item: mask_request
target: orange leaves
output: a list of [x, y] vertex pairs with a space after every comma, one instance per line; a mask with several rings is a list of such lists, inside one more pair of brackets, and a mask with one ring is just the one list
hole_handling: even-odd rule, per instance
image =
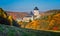
[[48, 16], [48, 21], [52, 20], [51, 19], [51, 15]]
[[58, 27], [56, 26], [52, 28], [54, 29], [52, 30], [58, 30]]
[[55, 25], [54, 24], [55, 20], [51, 20], [49, 24], [49, 26]]
[[58, 14], [57, 14], [52, 18], [55, 20], [57, 24], [60, 24], [60, 13]]
[[32, 22], [27, 24], [26, 27], [26, 28], [37, 29], [35, 30], [44, 29], [48, 27], [48, 24], [49, 22], [45, 20], [33, 20]]
[[37, 28], [39, 24], [39, 20], [33, 20], [32, 22], [27, 24], [26, 27], [27, 28], [36, 29]]
[[[57, 14], [56, 14], [53, 16], [51, 22], [50, 20], [49, 27], [53, 28], [51, 30], [58, 30], [59, 28], [58, 29], [56, 28], [59, 27], [60, 21], [60, 13], [59, 13]], [[54, 26], [58, 26], [56, 27]]]

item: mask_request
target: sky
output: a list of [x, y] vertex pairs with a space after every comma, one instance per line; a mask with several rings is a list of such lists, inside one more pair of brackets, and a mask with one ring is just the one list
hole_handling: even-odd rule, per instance
[[22, 12], [26, 12], [33, 11], [34, 7], [36, 7], [36, 5], [39, 9], [39, 11], [44, 11], [56, 9], [60, 9], [60, 0], [0, 0], [0, 8], [2, 8], [6, 11], [11, 11]]

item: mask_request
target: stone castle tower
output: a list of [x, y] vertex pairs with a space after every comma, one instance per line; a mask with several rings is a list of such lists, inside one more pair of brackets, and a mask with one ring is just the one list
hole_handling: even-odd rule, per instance
[[39, 9], [36, 7], [35, 7], [33, 12], [34, 16], [38, 16], [39, 14]]
[[36, 6], [33, 11], [34, 17], [34, 19], [40, 18], [39, 11], [39, 10]]

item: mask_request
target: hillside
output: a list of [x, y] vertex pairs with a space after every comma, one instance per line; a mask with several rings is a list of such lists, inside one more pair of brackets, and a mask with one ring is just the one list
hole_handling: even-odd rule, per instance
[[[35, 30], [40, 30], [40, 29], [43, 29], [43, 30], [60, 30], [60, 11], [57, 12], [57, 11], [51, 10], [51, 12], [48, 13], [46, 12], [46, 13], [44, 13], [45, 15], [40, 17], [39, 19], [34, 20], [31, 22], [28, 23], [28, 24], [26, 24], [24, 28], [28, 28], [28, 29], [35, 29]], [[50, 13], [54, 11], [56, 13]], [[47, 13], [47, 14], [46, 14]], [[47, 15], [48, 14], [48, 15]]]
[[22, 28], [18, 28], [13, 26], [3, 25], [0, 24], [0, 36], [60, 36], [60, 32], [47, 31], [39, 30], [34, 30]]
[[30, 14], [26, 12], [18, 12], [6, 11], [7, 15], [12, 16], [15, 21], [17, 18], [22, 18]]
[[49, 10], [44, 13], [60, 13], [60, 9], [57, 9], [53, 10]]

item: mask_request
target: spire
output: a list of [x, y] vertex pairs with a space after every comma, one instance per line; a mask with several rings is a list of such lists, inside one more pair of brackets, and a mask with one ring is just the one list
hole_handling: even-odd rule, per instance
[[32, 11], [31, 10], [30, 15], [34, 15]]
[[39, 10], [36, 6], [34, 9], [35, 10]]

